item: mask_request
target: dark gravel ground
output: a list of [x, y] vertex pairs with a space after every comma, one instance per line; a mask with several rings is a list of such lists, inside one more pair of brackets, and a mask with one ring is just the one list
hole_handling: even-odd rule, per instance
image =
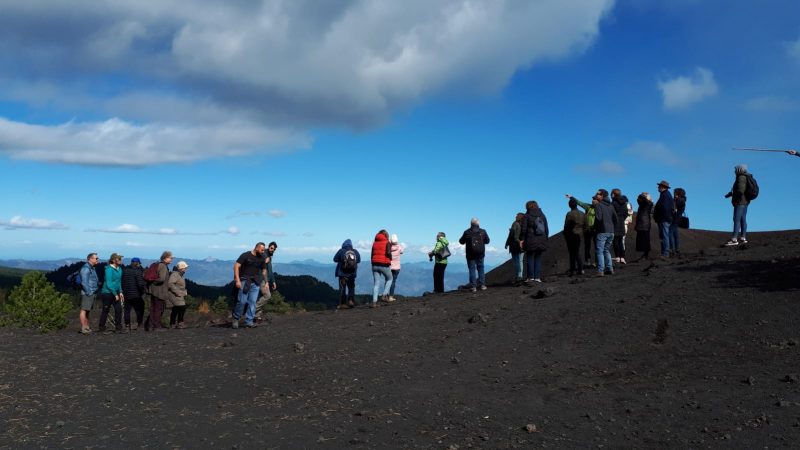
[[800, 263], [800, 232], [753, 233], [748, 248], [719, 248], [725, 234], [686, 235], [698, 243], [680, 259], [630, 264], [606, 278], [548, 276], [543, 284], [531, 287], [494, 287], [479, 293], [453, 293], [412, 299], [378, 308], [273, 317], [262, 328], [235, 331], [227, 326], [205, 326], [165, 332], [82, 336], [73, 331], [42, 335], [12, 328], [0, 331], [0, 448], [343, 448], [706, 448], [797, 448], [800, 441]]

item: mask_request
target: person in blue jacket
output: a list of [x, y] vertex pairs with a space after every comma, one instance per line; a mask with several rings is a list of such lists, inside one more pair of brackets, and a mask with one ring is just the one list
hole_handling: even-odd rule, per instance
[[671, 187], [667, 181], [663, 180], [656, 185], [660, 194], [659, 198], [654, 208], [653, 219], [658, 224], [659, 234], [661, 242], [661, 258], [664, 259], [670, 256], [670, 230], [673, 219], [674, 201], [672, 196], [669, 191]]
[[339, 280], [340, 300], [339, 309], [353, 308], [355, 305], [354, 301], [355, 295], [355, 281], [357, 274], [357, 267], [361, 260], [360, 252], [353, 248], [351, 239], [347, 239], [343, 243], [341, 247], [334, 256], [333, 260], [336, 264], [336, 276]]
[[97, 253], [91, 253], [87, 255], [87, 262], [80, 268], [81, 284], [81, 303], [79, 317], [81, 325], [81, 333], [87, 335], [92, 333], [89, 323], [89, 314], [95, 302], [98, 289], [99, 282], [95, 267], [98, 262], [98, 257]]

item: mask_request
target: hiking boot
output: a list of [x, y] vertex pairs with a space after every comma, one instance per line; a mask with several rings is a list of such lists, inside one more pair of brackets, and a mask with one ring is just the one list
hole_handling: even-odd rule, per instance
[[79, 332], [79, 333], [84, 335], [88, 335], [92, 334], [92, 330], [89, 328], [82, 328]]
[[355, 308], [355, 305], [353, 300], [349, 300], [351, 301], [348, 301], [347, 306], [351, 308]]
[[351, 308], [347, 305], [345, 304], [341, 304], [339, 305], [338, 305], [337, 309], [341, 310], [343, 309], [347, 309]]
[[606, 271], [605, 270], [604, 275], [612, 276], [615, 273], [612, 271]]
[[485, 291], [483, 290], [487, 290], [487, 286], [485, 285], [481, 285], [480, 288], [480, 290]]
[[238, 329], [239, 327], [239, 321], [237, 320], [233, 320], [231, 324], [231, 327], [234, 329]]
[[724, 245], [727, 246], [735, 246], [740, 244], [736, 238], [732, 238], [732, 239], [725, 243]]
[[379, 306], [380, 305], [376, 302], [374, 302], [370, 304], [370, 308], [378, 308]]
[[181, 322], [177, 324], [175, 328], [178, 329], [183, 329], [187, 328], [186, 324], [183, 322]]

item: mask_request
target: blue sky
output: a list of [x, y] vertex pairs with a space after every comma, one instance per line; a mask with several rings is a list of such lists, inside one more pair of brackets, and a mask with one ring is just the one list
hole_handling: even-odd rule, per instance
[[509, 2], [454, 1], [392, 3], [354, 0], [337, 2], [122, 2], [76, 2], [43, 5], [6, 1], [0, 23], [0, 122], [0, 258], [44, 259], [82, 256], [91, 251], [153, 258], [168, 248], [181, 257], [232, 259], [258, 241], [278, 241], [282, 260], [329, 260], [345, 238], [367, 247], [381, 227], [397, 234], [408, 248], [407, 260], [422, 260], [440, 229], [455, 241], [476, 215], [493, 239], [488, 261], [495, 264], [507, 258], [503, 245], [509, 224], [528, 199], [538, 200], [550, 220], [552, 234], [560, 229], [566, 209], [565, 192], [586, 200], [599, 187], [620, 188], [632, 198], [664, 179], [688, 191], [687, 211], [694, 227], [728, 231], [732, 207], [725, 198], [736, 163], [748, 163], [763, 191], [748, 213], [750, 230], [796, 229], [800, 220], [790, 183], [800, 168], [800, 159], [783, 154], [732, 152], [731, 146], [798, 148], [800, 109], [800, 3], [794, 0], [720, 1], [597, 0]]

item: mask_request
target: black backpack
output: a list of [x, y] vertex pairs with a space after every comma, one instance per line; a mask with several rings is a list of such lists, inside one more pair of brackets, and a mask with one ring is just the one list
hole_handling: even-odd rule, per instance
[[352, 272], [356, 270], [357, 266], [357, 257], [355, 251], [351, 249], [349, 249], [342, 254], [341, 267], [342, 271], [347, 272]]
[[759, 194], [759, 187], [757, 182], [751, 173], [746, 175], [747, 183], [744, 195], [747, 200], [751, 201], [757, 198]]
[[484, 234], [483, 230], [479, 230], [476, 232], [472, 232], [470, 238], [468, 242], [470, 253], [476, 255], [481, 255], [485, 254]]

